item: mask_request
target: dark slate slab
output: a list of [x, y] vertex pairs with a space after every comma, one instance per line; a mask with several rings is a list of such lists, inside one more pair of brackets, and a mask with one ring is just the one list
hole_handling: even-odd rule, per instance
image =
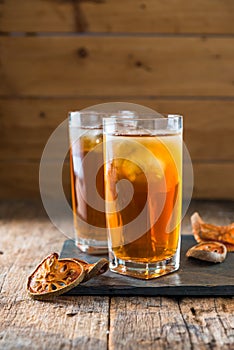
[[[234, 253], [229, 253], [225, 261], [220, 264], [214, 264], [193, 259], [187, 259], [185, 256], [186, 251], [192, 246], [196, 244], [193, 236], [182, 236], [181, 267], [177, 272], [154, 279], [146, 281], [120, 275], [109, 271], [105, 274], [92, 279], [72, 289], [66, 294], [73, 295], [98, 295], [121, 296], [132, 296], [136, 295], [141, 296], [234, 296]], [[100, 256], [91, 256], [83, 253], [77, 248], [72, 240], [66, 240], [59, 258], [70, 257], [76, 257], [92, 263], [100, 259]]]

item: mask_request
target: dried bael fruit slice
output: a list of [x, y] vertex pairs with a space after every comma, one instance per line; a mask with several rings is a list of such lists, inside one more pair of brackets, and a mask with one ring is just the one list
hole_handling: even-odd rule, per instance
[[80, 259], [74, 258], [72, 259], [82, 264], [85, 270], [85, 276], [82, 282], [85, 282], [94, 277], [104, 273], [109, 269], [109, 263], [107, 259], [103, 258], [99, 260], [95, 263], [94, 264], [90, 264], [87, 262]]
[[187, 251], [186, 256], [215, 263], [219, 263], [225, 260], [227, 252], [226, 246], [223, 244], [219, 242], [210, 241], [210, 242], [201, 243], [195, 246], [194, 246]]
[[228, 251], [234, 251], [234, 223], [231, 224], [226, 226], [216, 226], [211, 224], [205, 223], [199, 215], [198, 213], [194, 213], [191, 217], [191, 222], [194, 236], [197, 242], [215, 241], [224, 243], [226, 246]]
[[35, 299], [41, 300], [51, 298], [62, 294], [68, 291], [78, 285], [82, 281], [85, 276], [85, 273], [83, 265], [77, 261], [67, 258], [59, 260], [57, 253], [53, 253], [45, 258], [37, 267], [33, 273], [29, 276], [27, 284], [27, 289], [31, 297]]

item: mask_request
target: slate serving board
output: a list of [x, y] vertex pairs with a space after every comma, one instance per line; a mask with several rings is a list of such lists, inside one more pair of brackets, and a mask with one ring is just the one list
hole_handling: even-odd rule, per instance
[[[66, 294], [73, 295], [98, 295], [121, 296], [132, 296], [136, 295], [141, 296], [234, 296], [234, 253], [229, 253], [225, 261], [220, 264], [214, 264], [186, 258], [185, 255], [187, 250], [196, 243], [193, 236], [182, 236], [181, 263], [180, 269], [176, 272], [155, 279], [146, 281], [117, 274], [109, 271], [103, 275], [94, 278], [72, 289]], [[102, 256], [91, 256], [83, 253], [77, 248], [72, 240], [66, 240], [64, 244], [59, 258], [70, 257], [76, 257], [92, 263], [98, 260]]]

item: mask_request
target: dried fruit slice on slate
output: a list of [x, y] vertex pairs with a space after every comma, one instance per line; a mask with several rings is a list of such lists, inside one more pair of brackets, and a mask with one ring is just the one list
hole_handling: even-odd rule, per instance
[[225, 260], [227, 252], [226, 246], [223, 244], [219, 242], [209, 241], [211, 242], [203, 242], [189, 249], [186, 254], [187, 257], [192, 257], [197, 259], [211, 262], [215, 263], [219, 263]]
[[85, 282], [94, 277], [104, 273], [109, 269], [109, 263], [107, 259], [103, 258], [99, 260], [95, 263], [94, 264], [90, 264], [87, 262], [80, 259], [74, 258], [72, 259], [82, 264], [85, 270], [85, 276], [82, 282]]
[[234, 253], [234, 223], [231, 224], [226, 226], [218, 226], [211, 224], [205, 223], [199, 215], [198, 213], [194, 213], [191, 217], [191, 221], [194, 237], [198, 243], [202, 242], [211, 241], [215, 241], [223, 243], [226, 247], [228, 251], [233, 251]]
[[35, 299], [41, 300], [51, 298], [62, 294], [68, 291], [76, 286], [84, 279], [85, 275], [85, 270], [82, 264], [77, 261], [68, 258], [62, 259], [58, 259], [58, 253], [53, 253], [45, 258], [37, 267], [33, 273], [29, 276], [27, 284], [27, 289], [31, 297]]

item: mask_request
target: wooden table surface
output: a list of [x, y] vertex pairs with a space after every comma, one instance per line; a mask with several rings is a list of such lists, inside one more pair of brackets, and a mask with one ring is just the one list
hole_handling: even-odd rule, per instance
[[[42, 302], [30, 300], [25, 291], [25, 284], [27, 276], [43, 257], [53, 251], [60, 252], [65, 237], [50, 223], [39, 203], [22, 201], [20, 202], [0, 202], [0, 286], [1, 296], [0, 303], [1, 307], [0, 318], [0, 349], [29, 349], [48, 350], [59, 349], [63, 350], [82, 349], [98, 350], [107, 349], [203, 349], [234, 349], [234, 298], [177, 298], [155, 297], [83, 297], [62, 296], [53, 301]], [[219, 224], [233, 222], [234, 202], [203, 202], [199, 201], [193, 203], [190, 209], [190, 213], [197, 210], [208, 220]], [[183, 233], [191, 233], [188, 215], [183, 222]], [[229, 274], [234, 274], [232, 269]]]

